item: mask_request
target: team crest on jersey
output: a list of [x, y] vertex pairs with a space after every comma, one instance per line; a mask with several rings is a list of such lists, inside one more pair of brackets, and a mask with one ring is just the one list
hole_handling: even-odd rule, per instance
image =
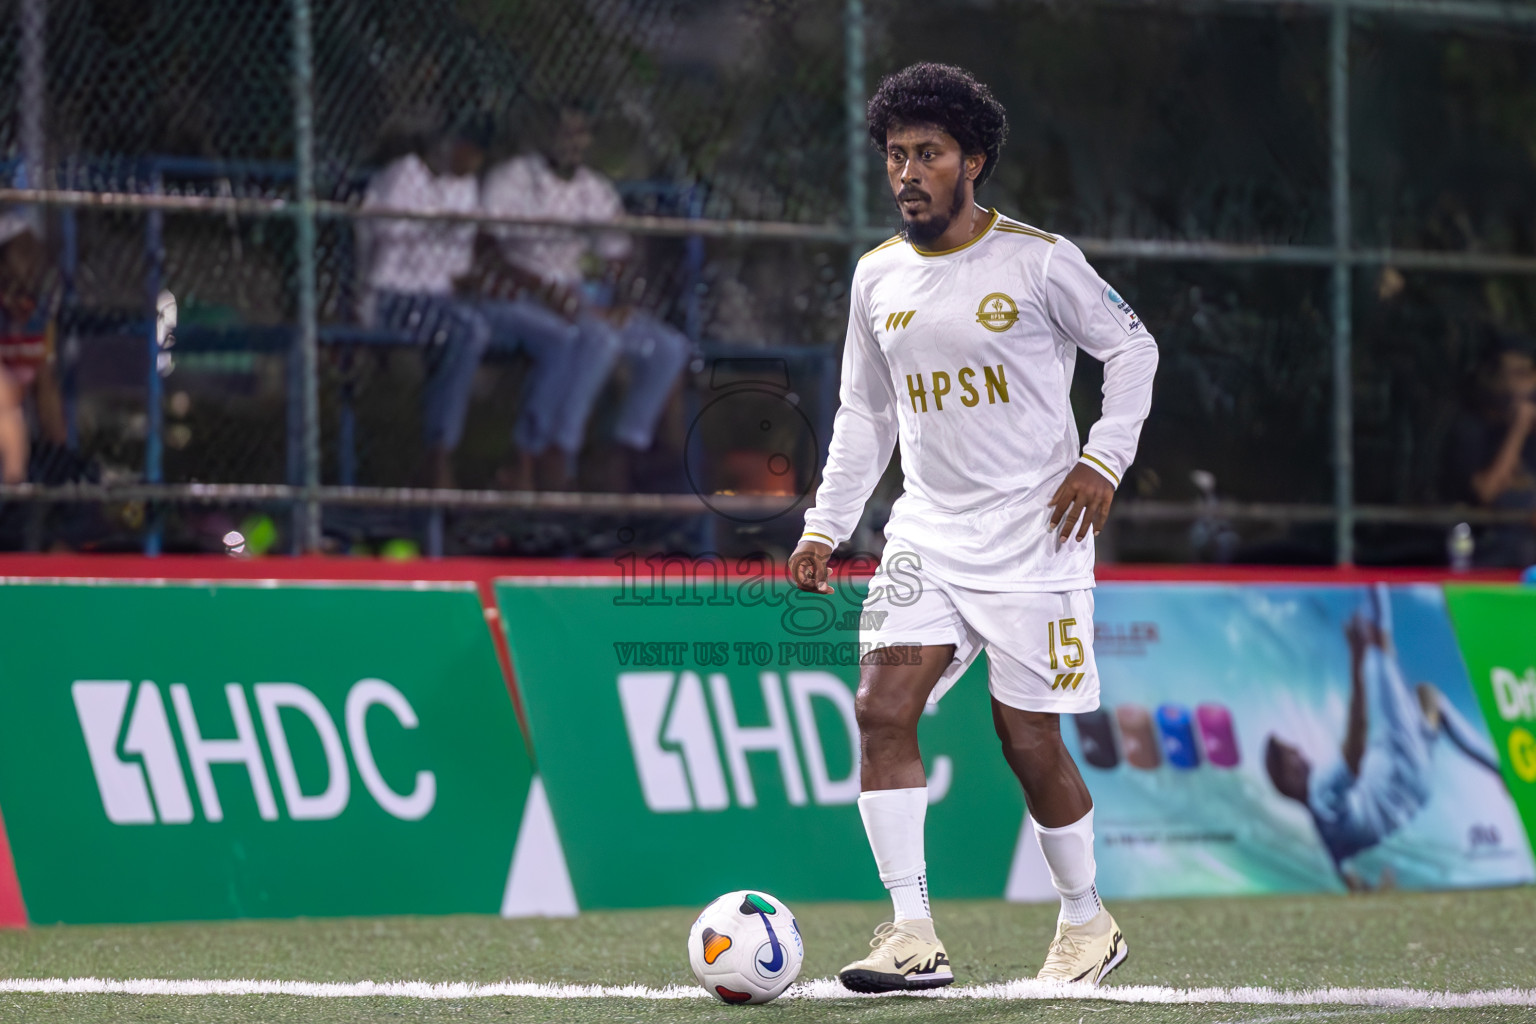
[[1133, 309], [1111, 286], [1106, 285], [1103, 294], [1104, 303], [1114, 317], [1121, 325], [1127, 334], [1134, 334], [1144, 327]]
[[1001, 292], [988, 294], [979, 304], [977, 312], [977, 322], [989, 330], [1000, 333], [1009, 330], [1019, 319], [1017, 305], [1011, 297]]

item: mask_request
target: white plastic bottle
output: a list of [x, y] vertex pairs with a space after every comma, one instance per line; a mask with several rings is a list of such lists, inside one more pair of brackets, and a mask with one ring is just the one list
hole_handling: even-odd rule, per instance
[[1475, 547], [1475, 541], [1470, 524], [1463, 522], [1455, 525], [1449, 532], [1447, 539], [1447, 549], [1449, 565], [1453, 572], [1465, 572], [1471, 569]]

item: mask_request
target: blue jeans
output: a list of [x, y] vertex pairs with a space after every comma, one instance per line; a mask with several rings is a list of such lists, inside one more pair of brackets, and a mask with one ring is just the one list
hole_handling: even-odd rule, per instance
[[630, 385], [615, 428], [615, 439], [628, 447], [642, 451], [651, 448], [657, 425], [675, 381], [689, 359], [692, 347], [686, 336], [648, 313], [633, 311], [618, 332], [621, 350], [630, 367]]
[[686, 337], [649, 314], [634, 312], [619, 329], [590, 308], [583, 310], [572, 323], [530, 298], [522, 297], [513, 301], [489, 301], [482, 306], [495, 331], [514, 335], [536, 362], [515, 433], [519, 446], [536, 453], [551, 443], [573, 459], [581, 450], [593, 408], [620, 357], [627, 359], [631, 369], [631, 384], [620, 411], [614, 437], [621, 443], [641, 451], [649, 448], [672, 385], [688, 359], [692, 347]]
[[595, 351], [606, 347], [602, 338], [593, 338], [592, 329], [582, 322], [572, 323], [527, 296], [509, 300], [486, 300], [479, 307], [496, 335], [513, 337], [517, 347], [529, 354], [533, 365], [525, 383], [522, 404], [513, 428], [513, 438], [518, 447], [532, 454], [541, 454], [551, 443], [573, 455], [580, 446], [579, 434], [573, 447], [557, 430], [564, 421], [569, 400], [574, 367], [587, 362]]
[[649, 314], [633, 311], [619, 328], [588, 309], [576, 320], [582, 336], [578, 354], [568, 374], [568, 401], [555, 433], [562, 448], [573, 454], [580, 450], [594, 404], [621, 356], [630, 368], [631, 378], [614, 431], [615, 441], [637, 450], [647, 450], [653, 442], [655, 430], [673, 384], [689, 357], [691, 346], [687, 337]]
[[476, 371], [491, 337], [487, 319], [471, 306], [452, 296], [381, 291], [376, 294], [373, 320], [377, 326], [409, 334], [414, 341], [427, 349], [428, 376], [423, 396], [423, 430], [425, 443], [430, 447], [454, 450], [461, 440]]

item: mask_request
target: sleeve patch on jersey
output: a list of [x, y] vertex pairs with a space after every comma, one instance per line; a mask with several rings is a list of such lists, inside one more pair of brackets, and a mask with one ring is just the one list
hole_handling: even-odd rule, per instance
[[1143, 329], [1143, 324], [1131, 306], [1110, 286], [1106, 285], [1102, 296], [1104, 304], [1114, 318], [1122, 327], [1128, 335], [1132, 335]]

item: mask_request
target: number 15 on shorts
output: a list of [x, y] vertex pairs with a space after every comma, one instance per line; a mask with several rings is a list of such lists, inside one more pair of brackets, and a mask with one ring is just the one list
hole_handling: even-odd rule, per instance
[[[1048, 642], [1051, 670], [1055, 671], [1061, 668], [1074, 669], [1081, 667], [1086, 662], [1082, 641], [1072, 634], [1077, 622], [1076, 618], [1063, 618], [1048, 622]], [[1064, 673], [1057, 675], [1050, 689], [1075, 689], [1082, 678], [1081, 673]]]

